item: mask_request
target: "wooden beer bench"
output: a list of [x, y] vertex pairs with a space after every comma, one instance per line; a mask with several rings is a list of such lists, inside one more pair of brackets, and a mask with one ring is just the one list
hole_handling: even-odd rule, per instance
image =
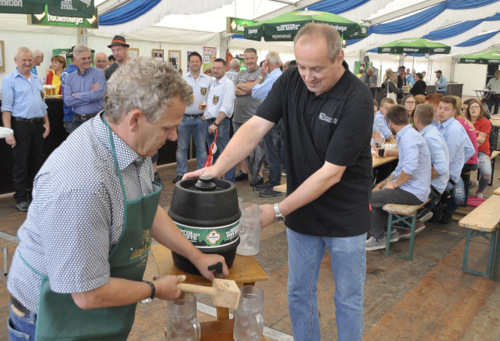
[[[417, 220], [417, 216], [418, 210], [424, 207], [429, 200], [419, 205], [390, 204], [384, 205], [382, 209], [389, 213], [387, 229], [387, 242], [385, 252], [386, 256], [392, 256], [397, 258], [401, 258], [407, 260], [413, 260], [413, 254], [415, 234], [415, 229]], [[409, 248], [408, 257], [404, 257], [399, 255], [394, 254], [390, 254], [390, 237], [392, 228], [397, 222], [401, 222], [407, 226], [403, 227], [398, 227], [411, 231], [410, 239], [410, 243]]]
[[[484, 202], [459, 221], [459, 226], [466, 228], [466, 237], [464, 254], [462, 270], [465, 272], [485, 277], [491, 277], [492, 271], [492, 265], [495, 257], [495, 267], [493, 273], [493, 278], [496, 278], [498, 264], [498, 260], [500, 253], [498, 249], [499, 243], [497, 233], [500, 220], [500, 196], [494, 195], [489, 198]], [[470, 269], [467, 266], [469, 247], [470, 243], [475, 243], [489, 246], [488, 259], [486, 272], [482, 272]], [[484, 238], [487, 243], [476, 241], [479, 238]]]
[[[256, 261], [253, 256], [244, 256], [236, 255], [233, 265], [230, 270], [230, 274], [226, 279], [235, 281], [239, 287], [246, 285], [254, 285], [256, 282], [268, 280], [268, 276]], [[211, 286], [212, 283], [200, 275], [196, 275], [183, 272], [174, 265], [170, 249], [158, 244], [151, 247], [152, 252], [160, 275], [185, 275], [186, 279], [184, 283], [200, 285]], [[201, 322], [201, 341], [215, 340], [220, 341], [229, 340], [233, 340], [233, 328], [234, 320], [229, 319], [229, 308], [216, 307], [217, 313], [217, 321]], [[270, 340], [263, 337], [262, 340]]]
[[493, 192], [493, 195], [500, 195], [500, 187], [496, 188]]

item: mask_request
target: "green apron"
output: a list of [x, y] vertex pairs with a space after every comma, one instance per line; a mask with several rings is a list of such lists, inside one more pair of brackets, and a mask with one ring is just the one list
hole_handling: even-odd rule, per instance
[[[51, 290], [48, 276], [42, 276], [42, 283], [40, 291], [40, 301], [37, 315], [36, 332], [35, 340], [126, 340], [134, 321], [136, 304], [117, 307], [83, 310], [76, 306], [70, 294], [58, 294]], [[103, 115], [103, 119], [108, 128], [112, 152], [115, 166], [121, 185], [124, 203], [124, 216], [123, 229], [117, 244], [113, 248], [109, 256], [110, 270], [111, 277], [115, 277], [138, 281], [142, 280], [151, 243], [151, 229], [160, 198], [161, 185], [155, 182], [153, 186], [159, 187], [152, 193], [131, 201], [127, 201], [122, 177], [118, 165], [114, 143], [110, 128]]]

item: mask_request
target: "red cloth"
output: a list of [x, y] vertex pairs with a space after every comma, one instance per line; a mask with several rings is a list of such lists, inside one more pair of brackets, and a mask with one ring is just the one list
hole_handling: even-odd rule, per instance
[[483, 117], [483, 118], [477, 120], [474, 124], [474, 125], [476, 136], [478, 136], [480, 132], [486, 133], [487, 135], [485, 141], [480, 145], [478, 150], [490, 156], [490, 148], [489, 137], [491, 130], [491, 124], [489, 120]]
[[475, 196], [469, 196], [468, 198], [467, 205], [470, 206], [476, 207], [483, 203], [483, 202], [487, 200], [487, 198], [479, 198]]
[[475, 154], [465, 163], [469, 164], [477, 164], [478, 160], [478, 149], [477, 136], [474, 127], [469, 124], [465, 119], [460, 118], [456, 118], [457, 121], [461, 123], [468, 135], [473, 145], [475, 150]]

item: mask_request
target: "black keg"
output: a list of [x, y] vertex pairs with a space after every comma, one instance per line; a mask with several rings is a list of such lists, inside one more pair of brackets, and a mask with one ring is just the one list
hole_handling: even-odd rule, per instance
[[[232, 266], [236, 253], [236, 249], [239, 243], [239, 221], [241, 214], [239, 207], [237, 192], [234, 183], [225, 180], [206, 177], [179, 180], [175, 186], [169, 211], [169, 215], [181, 231], [192, 244], [202, 252], [208, 254], [218, 254], [224, 256], [228, 269]], [[185, 272], [199, 274], [197, 268], [187, 259], [172, 251], [173, 260], [176, 267]]]

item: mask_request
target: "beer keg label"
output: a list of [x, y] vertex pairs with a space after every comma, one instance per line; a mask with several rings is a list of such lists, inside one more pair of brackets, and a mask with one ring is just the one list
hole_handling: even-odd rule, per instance
[[190, 226], [173, 221], [189, 241], [198, 248], [208, 248], [216, 246], [227, 246], [239, 241], [239, 236], [239, 221], [223, 226], [202, 227]]

